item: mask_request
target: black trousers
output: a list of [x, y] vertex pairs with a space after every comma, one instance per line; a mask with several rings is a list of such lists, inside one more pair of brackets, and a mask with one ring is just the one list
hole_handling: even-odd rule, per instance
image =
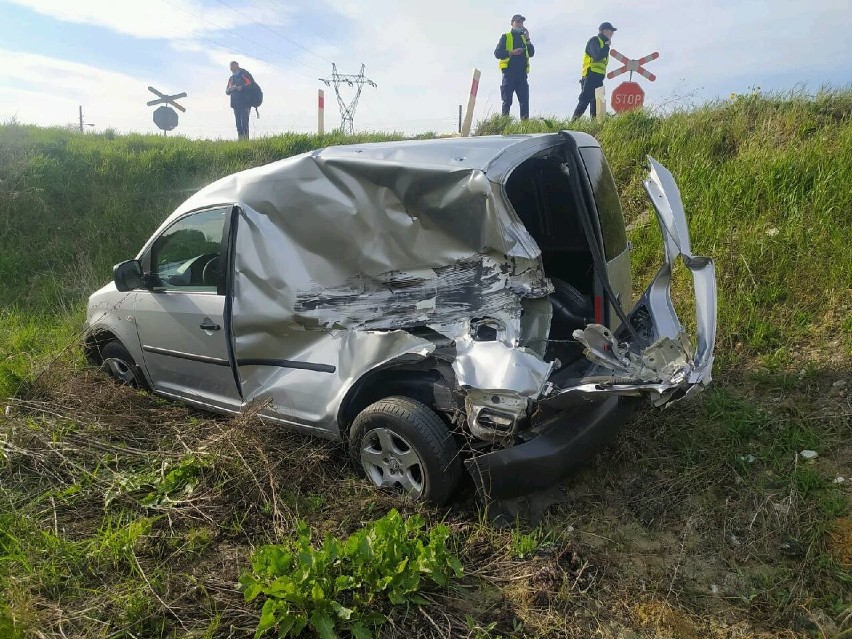
[[583, 115], [588, 106], [590, 109], [590, 114], [592, 118], [597, 116], [596, 110], [595, 89], [602, 86], [604, 81], [604, 75], [591, 72], [588, 72], [581, 82], [582, 87], [578, 103], [573, 115], [573, 119], [577, 119]]
[[508, 115], [513, 102], [513, 94], [517, 94], [518, 101], [520, 109], [520, 119], [529, 119], [529, 88], [528, 81], [526, 76], [516, 77], [511, 76], [504, 72], [501, 87], [502, 109], [502, 115]]
[[233, 110], [235, 115], [235, 119], [238, 135], [238, 139], [249, 139], [249, 116], [251, 107], [234, 107]]

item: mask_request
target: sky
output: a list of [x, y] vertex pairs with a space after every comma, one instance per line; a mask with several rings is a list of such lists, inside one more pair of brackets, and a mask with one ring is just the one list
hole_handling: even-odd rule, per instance
[[[466, 104], [474, 67], [481, 70], [474, 121], [500, 112], [500, 72], [492, 52], [514, 13], [522, 13], [536, 49], [529, 78], [531, 116], [568, 117], [576, 106], [583, 48], [603, 20], [618, 27], [611, 46], [631, 59], [659, 51], [660, 57], [646, 65], [657, 77], [655, 83], [634, 75], [645, 91], [645, 106], [656, 109], [683, 108], [759, 88], [763, 93], [799, 89], [815, 93], [821, 86], [852, 86], [852, 39], [846, 34], [852, 19], [850, 0], [703, 1], [651, 0], [630, 3], [601, 0], [514, 2], [484, 0], [416, 2], [409, 0], [85, 0], [0, 0], [0, 22], [4, 27], [0, 41], [0, 121], [53, 126], [76, 125], [81, 105], [87, 130], [156, 133], [149, 85], [167, 94], [187, 92], [176, 133], [193, 138], [236, 138], [233, 115], [224, 91], [232, 59], [251, 72], [265, 91], [259, 119], [251, 111], [252, 136], [317, 131], [317, 89], [326, 93], [325, 130], [339, 126], [340, 120], [334, 89], [323, 84], [335, 62], [340, 73], [358, 73], [362, 63], [377, 87], [364, 86], [355, 115], [355, 130], [451, 133], [457, 129], [459, 104]], [[608, 95], [627, 76], [605, 82]], [[350, 101], [355, 91], [344, 85], [341, 97]], [[611, 58], [609, 71], [621, 65]]]

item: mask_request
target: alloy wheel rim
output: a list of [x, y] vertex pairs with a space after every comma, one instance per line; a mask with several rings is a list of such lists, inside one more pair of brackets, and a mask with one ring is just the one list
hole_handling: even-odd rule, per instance
[[106, 358], [102, 365], [102, 369], [119, 382], [126, 385], [136, 386], [137, 382], [135, 374], [130, 365], [126, 362], [118, 358]]
[[425, 486], [425, 475], [423, 462], [411, 444], [400, 435], [386, 428], [376, 428], [369, 431], [363, 438], [360, 453], [360, 460], [368, 478], [377, 486], [401, 492], [409, 498], [416, 499], [422, 496]]

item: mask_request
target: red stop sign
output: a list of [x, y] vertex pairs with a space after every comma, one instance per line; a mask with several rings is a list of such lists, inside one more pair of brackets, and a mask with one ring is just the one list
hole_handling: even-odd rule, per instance
[[629, 111], [638, 108], [642, 107], [644, 100], [644, 92], [640, 85], [635, 82], [628, 81], [622, 83], [613, 90], [611, 97], [611, 105], [614, 111], [618, 113]]

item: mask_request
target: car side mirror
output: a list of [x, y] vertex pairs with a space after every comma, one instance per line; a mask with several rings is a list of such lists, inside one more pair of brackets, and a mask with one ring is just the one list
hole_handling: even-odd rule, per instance
[[141, 264], [139, 260], [134, 259], [122, 262], [114, 266], [113, 271], [113, 277], [117, 290], [121, 292], [131, 291], [143, 286], [144, 280]]

